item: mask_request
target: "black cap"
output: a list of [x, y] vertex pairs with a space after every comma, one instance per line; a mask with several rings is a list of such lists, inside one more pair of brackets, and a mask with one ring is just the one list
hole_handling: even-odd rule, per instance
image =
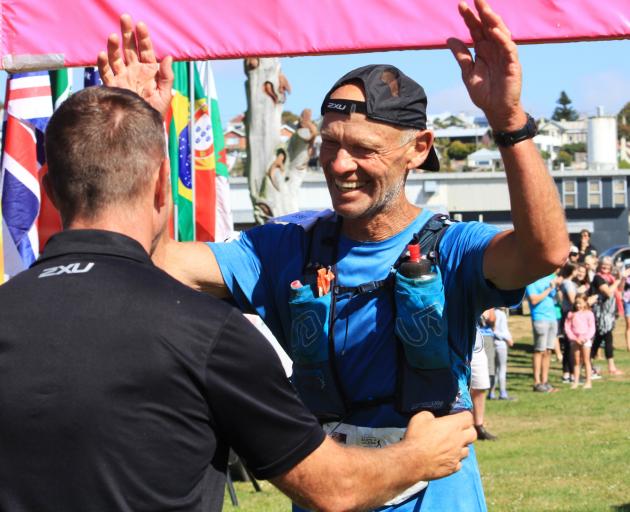
[[[321, 111], [322, 116], [327, 112], [347, 113], [356, 112], [364, 113], [367, 118], [400, 127], [413, 128], [425, 131], [427, 118], [426, 114], [427, 98], [424, 90], [420, 85], [394, 66], [388, 65], [368, 65], [356, 69], [346, 74], [336, 82], [326, 95], [322, 104]], [[366, 97], [365, 105], [357, 101], [346, 110], [347, 102], [330, 101], [330, 94], [343, 85], [354, 81], [358, 81], [363, 84]], [[427, 170], [434, 171], [439, 171], [439, 161], [433, 145], [426, 160], [420, 167]]]

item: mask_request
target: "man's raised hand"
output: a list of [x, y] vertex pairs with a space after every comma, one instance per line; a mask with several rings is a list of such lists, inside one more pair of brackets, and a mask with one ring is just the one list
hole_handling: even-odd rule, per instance
[[107, 52], [102, 51], [98, 54], [97, 62], [100, 75], [105, 86], [114, 86], [130, 90], [137, 93], [164, 116], [168, 109], [172, 98], [172, 89], [174, 77], [172, 69], [172, 57], [166, 57], [158, 65], [147, 27], [143, 22], [139, 22], [134, 29], [132, 18], [127, 14], [122, 14], [120, 20], [122, 39], [122, 49], [120, 44], [118, 34], [114, 33], [110, 34], [107, 41]]
[[485, 114], [492, 128], [497, 131], [512, 131], [523, 127], [527, 119], [520, 102], [522, 78], [516, 45], [513, 41], [510, 32], [499, 15], [492, 10], [486, 0], [474, 0], [478, 15], [464, 2], [459, 3], [458, 10], [470, 32], [475, 52], [474, 58], [464, 43], [457, 38], [450, 38], [447, 42], [461, 69], [464, 83], [472, 100]]

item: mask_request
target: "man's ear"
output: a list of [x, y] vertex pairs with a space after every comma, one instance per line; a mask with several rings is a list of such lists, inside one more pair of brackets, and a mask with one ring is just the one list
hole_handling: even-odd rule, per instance
[[158, 211], [167, 206], [170, 199], [171, 188], [170, 187], [170, 164], [168, 158], [165, 158], [162, 162], [158, 170], [157, 176], [154, 187], [154, 207]]
[[432, 131], [428, 130], [417, 131], [415, 142], [412, 148], [413, 153], [407, 164], [407, 170], [418, 169], [424, 163], [428, 156], [434, 141], [434, 135]]
[[42, 178], [42, 183], [46, 194], [56, 209], [59, 210], [58, 201], [53, 191], [52, 187], [48, 173], [46, 173]]

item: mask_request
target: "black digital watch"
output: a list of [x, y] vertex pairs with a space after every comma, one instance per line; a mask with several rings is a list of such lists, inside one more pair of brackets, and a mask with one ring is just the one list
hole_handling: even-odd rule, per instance
[[533, 117], [527, 114], [527, 122], [523, 127], [517, 130], [508, 132], [496, 131], [492, 131], [493, 138], [496, 144], [503, 147], [510, 147], [521, 141], [532, 138], [538, 133], [536, 122]]

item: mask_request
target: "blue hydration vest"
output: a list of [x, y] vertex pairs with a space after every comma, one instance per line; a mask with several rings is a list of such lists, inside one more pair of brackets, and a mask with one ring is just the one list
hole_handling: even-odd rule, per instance
[[[355, 411], [393, 402], [396, 412], [409, 416], [425, 409], [437, 415], [449, 414], [457, 407], [458, 383], [451, 366], [451, 348], [448, 341], [448, 324], [446, 316], [444, 288], [439, 267], [438, 244], [451, 222], [446, 215], [434, 215], [413, 238], [411, 242], [418, 242], [431, 263], [433, 278], [423, 280], [409, 279], [396, 270], [407, 257], [405, 249], [384, 280], [367, 282], [355, 287], [339, 286], [335, 277], [329, 293], [319, 296], [315, 282], [318, 268], [329, 268], [336, 277], [337, 248], [343, 220], [332, 212], [327, 216], [320, 217], [308, 232], [308, 259], [305, 263], [300, 287], [296, 286], [289, 301], [291, 316], [290, 350], [293, 361], [293, 381], [304, 403], [322, 422], [341, 421]], [[360, 295], [373, 293], [384, 288], [391, 298], [395, 313], [395, 334], [397, 350], [397, 374], [394, 394], [361, 401], [350, 400], [342, 385], [336, 362], [333, 328], [337, 298], [340, 294]], [[312, 254], [315, 247], [320, 255], [316, 260]]]

